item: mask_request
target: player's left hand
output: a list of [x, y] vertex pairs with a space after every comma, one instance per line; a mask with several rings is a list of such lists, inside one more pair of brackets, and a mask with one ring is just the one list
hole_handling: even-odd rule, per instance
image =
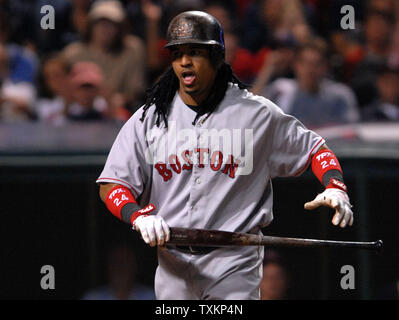
[[339, 224], [342, 229], [348, 225], [352, 227], [353, 221], [353, 213], [351, 209], [351, 206], [348, 195], [345, 191], [335, 188], [328, 188], [320, 194], [318, 194], [314, 200], [309, 202], [305, 203], [304, 208], [308, 210], [312, 210], [318, 207], [323, 206], [327, 206], [332, 208], [336, 210], [332, 220], [332, 222], [335, 226]]

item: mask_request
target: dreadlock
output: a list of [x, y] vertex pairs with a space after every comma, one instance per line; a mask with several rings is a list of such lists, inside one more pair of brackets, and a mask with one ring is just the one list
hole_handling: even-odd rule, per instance
[[[161, 76], [157, 82], [150, 88], [146, 92], [146, 99], [142, 116], [139, 120], [144, 121], [147, 111], [151, 105], [155, 104], [155, 113], [157, 114], [156, 125], [159, 127], [161, 119], [163, 120], [167, 129], [167, 118], [171, 105], [173, 99], [179, 87], [179, 82], [171, 66], [161, 75]], [[246, 84], [242, 83], [233, 72], [231, 66], [223, 61], [221, 66], [218, 70], [216, 77], [214, 81], [215, 87], [207, 98], [199, 107], [209, 116], [217, 107], [224, 98], [229, 82], [236, 83], [241, 90], [249, 87]], [[199, 112], [193, 122], [193, 126], [201, 115]], [[215, 61], [213, 60], [211, 54], [211, 61]]]
[[171, 65], [160, 77], [158, 81], [150, 88], [146, 90], [146, 97], [143, 114], [140, 120], [144, 121], [147, 111], [153, 103], [156, 107], [155, 113], [157, 114], [156, 124], [159, 128], [161, 117], [164, 122], [167, 128], [167, 115], [169, 111], [171, 103], [179, 86], [178, 78], [176, 76]]

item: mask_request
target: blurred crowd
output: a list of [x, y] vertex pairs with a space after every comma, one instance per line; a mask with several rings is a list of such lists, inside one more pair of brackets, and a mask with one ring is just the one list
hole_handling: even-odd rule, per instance
[[[217, 17], [225, 31], [226, 59], [240, 79], [249, 85], [252, 92], [269, 98], [286, 112], [295, 116], [310, 128], [364, 121], [399, 121], [399, 2], [395, 0], [208, 0], [0, 0], [0, 123], [32, 121], [61, 125], [67, 121], [126, 120], [143, 104], [146, 89], [154, 82], [170, 63], [168, 52], [164, 49], [167, 26], [172, 17], [181, 12], [192, 9], [205, 11]], [[345, 5], [351, 5], [354, 9], [355, 29], [342, 29], [341, 22], [345, 15], [340, 9]], [[55, 29], [42, 29], [41, 22], [46, 13], [40, 11], [45, 4], [54, 7]]]

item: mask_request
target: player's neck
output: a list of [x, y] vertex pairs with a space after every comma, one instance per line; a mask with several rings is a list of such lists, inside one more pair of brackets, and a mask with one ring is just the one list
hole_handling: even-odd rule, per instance
[[209, 93], [208, 92], [200, 93], [189, 93], [185, 92], [182, 88], [179, 88], [178, 94], [184, 103], [191, 106], [199, 106], [207, 97]]

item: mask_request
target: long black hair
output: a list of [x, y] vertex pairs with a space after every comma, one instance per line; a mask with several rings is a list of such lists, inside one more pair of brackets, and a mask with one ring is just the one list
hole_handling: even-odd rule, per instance
[[[168, 127], [167, 122], [168, 113], [169, 113], [172, 101], [179, 87], [179, 82], [171, 65], [160, 77], [158, 81], [150, 88], [146, 92], [146, 99], [142, 116], [140, 120], [143, 121], [150, 106], [155, 104], [155, 112], [157, 115], [156, 124], [159, 128], [160, 120], [164, 121], [166, 127]], [[233, 72], [231, 66], [223, 61], [222, 61], [214, 81], [214, 88], [204, 102], [200, 104], [200, 109], [205, 113], [211, 114], [217, 107], [224, 98], [229, 82], [236, 83], [241, 90], [249, 87], [246, 84], [242, 83]], [[214, 66], [217, 65], [211, 51], [211, 60]], [[193, 126], [201, 115], [202, 114], [198, 113], [193, 122]]]

